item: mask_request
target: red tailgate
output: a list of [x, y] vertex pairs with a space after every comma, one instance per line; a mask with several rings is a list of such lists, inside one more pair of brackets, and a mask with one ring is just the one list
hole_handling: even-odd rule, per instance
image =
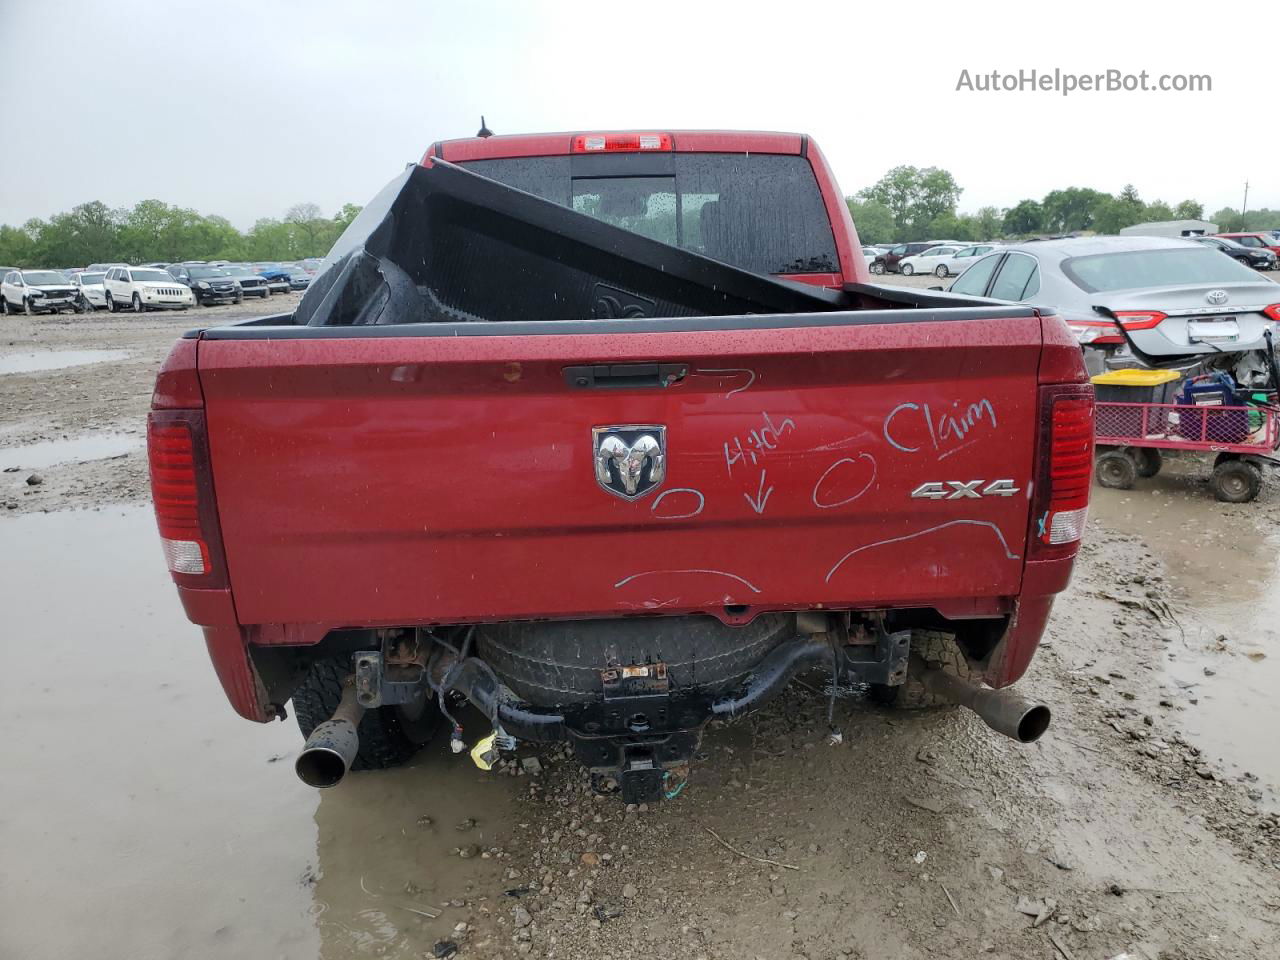
[[[357, 624], [563, 617], [701, 610], [741, 617], [753, 608], [894, 606], [1016, 595], [1021, 579], [1036, 421], [1040, 322], [1031, 317], [703, 332], [454, 337], [381, 335], [312, 339], [205, 339], [198, 350], [213, 469], [231, 583], [240, 622]], [[666, 426], [666, 478], [655, 491], [631, 503], [601, 489], [594, 473], [593, 428], [617, 425]], [[690, 369], [683, 381], [664, 389], [574, 389], [564, 379], [566, 365], [675, 362]], [[996, 480], [1017, 493], [982, 495]]]

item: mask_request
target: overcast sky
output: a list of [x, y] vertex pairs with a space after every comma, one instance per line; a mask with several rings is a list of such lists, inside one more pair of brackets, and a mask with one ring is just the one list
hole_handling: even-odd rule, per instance
[[[19, 223], [98, 198], [115, 207], [151, 197], [225, 216], [242, 229], [299, 201], [316, 201], [328, 215], [347, 201], [362, 203], [433, 140], [475, 134], [482, 112], [495, 132], [646, 128], [749, 128], [808, 131], [822, 145], [846, 194], [865, 187], [896, 164], [945, 166], [964, 188], [960, 210], [1001, 206], [1072, 184], [1114, 192], [1131, 181], [1145, 200], [1200, 199], [1207, 212], [1240, 204], [1245, 179], [1250, 179], [1249, 207], [1280, 207], [1277, 59], [1270, 7], [1177, 0], [1057, 4], [912, 0], [900, 3], [605, 2], [555, 3], [208, 0], [201, 2], [0, 0], [0, 87], [6, 107], [0, 151], [0, 222]], [[959, 73], [1032, 68], [1088, 73], [1106, 70], [1212, 74], [1212, 93], [957, 93]]]

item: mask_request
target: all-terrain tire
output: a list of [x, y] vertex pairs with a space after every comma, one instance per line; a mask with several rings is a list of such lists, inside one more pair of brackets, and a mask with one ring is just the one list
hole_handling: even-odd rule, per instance
[[[431, 737], [439, 723], [439, 713], [434, 704], [428, 701], [420, 718], [409, 722], [396, 707], [375, 708], [365, 712], [358, 727], [359, 749], [352, 771], [391, 768], [407, 762]], [[316, 661], [292, 697], [295, 718], [305, 740], [320, 723], [329, 720], [341, 699], [344, 682], [352, 673], [351, 657], [347, 655]]]
[[710, 616], [583, 621], [502, 623], [481, 627], [477, 632], [478, 652], [507, 686], [526, 701], [543, 706], [560, 706], [599, 699], [602, 689], [602, 671], [610, 667], [659, 662], [666, 663], [671, 689], [708, 695], [722, 693], [738, 684], [772, 648], [795, 633], [792, 618], [779, 614], [766, 614], [743, 626], [730, 626]]
[[1149, 478], [1158, 475], [1163, 465], [1163, 457], [1158, 448], [1142, 448], [1136, 447], [1130, 449], [1136, 464], [1138, 477]]
[[1100, 485], [1107, 488], [1128, 490], [1133, 488], [1138, 476], [1138, 465], [1132, 457], [1120, 450], [1108, 450], [1097, 455], [1095, 463], [1095, 477]]
[[904, 683], [897, 686], [871, 684], [869, 688], [870, 699], [879, 704], [898, 709], [919, 709], [950, 705], [948, 701], [939, 698], [929, 693], [919, 679], [916, 657], [929, 664], [941, 664], [944, 670], [966, 680], [973, 679], [970, 664], [952, 635], [935, 631], [913, 630], [910, 647], [913, 657]]
[[1256, 499], [1261, 490], [1263, 480], [1261, 470], [1254, 464], [1244, 460], [1237, 459], [1218, 462], [1213, 471], [1210, 484], [1218, 502], [1245, 503]]

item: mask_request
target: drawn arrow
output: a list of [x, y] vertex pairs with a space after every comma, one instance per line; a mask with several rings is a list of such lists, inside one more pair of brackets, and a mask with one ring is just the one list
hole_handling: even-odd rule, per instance
[[758, 514], [762, 514], [766, 508], [767, 502], [773, 491], [774, 487], [770, 485], [766, 491], [765, 486], [767, 471], [762, 470], [757, 495], [753, 498], [750, 494], [744, 493], [744, 497], [752, 508]]

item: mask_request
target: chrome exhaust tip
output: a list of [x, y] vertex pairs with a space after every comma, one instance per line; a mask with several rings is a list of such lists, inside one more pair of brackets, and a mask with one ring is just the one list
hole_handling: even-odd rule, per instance
[[357, 703], [354, 686], [349, 683], [345, 686], [342, 698], [331, 719], [320, 724], [312, 731], [295, 763], [295, 773], [305, 784], [316, 788], [334, 787], [346, 776], [357, 755], [359, 747], [358, 725], [365, 709]]

